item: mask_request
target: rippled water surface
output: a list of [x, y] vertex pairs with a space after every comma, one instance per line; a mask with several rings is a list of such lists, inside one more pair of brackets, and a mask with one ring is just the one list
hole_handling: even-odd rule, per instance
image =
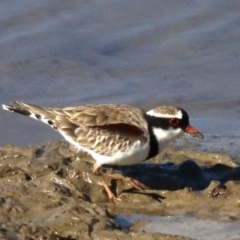
[[159, 216], [147, 216], [139, 214], [133, 214], [130, 216], [126, 217], [119, 215], [117, 219], [121, 223], [127, 227], [133, 223], [140, 221], [150, 221], [146, 225], [140, 228], [139, 231], [154, 232], [158, 232], [168, 234], [172, 234], [181, 235], [186, 237], [190, 237], [194, 239], [203, 240], [214, 240], [235, 239], [239, 239], [240, 232], [239, 228], [239, 224], [236, 222], [226, 222], [228, 223], [220, 222], [216, 222], [214, 221], [197, 219], [189, 216], [165, 216], [167, 217]]

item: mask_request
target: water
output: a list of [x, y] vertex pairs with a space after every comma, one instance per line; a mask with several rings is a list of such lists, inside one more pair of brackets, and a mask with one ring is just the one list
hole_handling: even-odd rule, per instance
[[217, 222], [209, 220], [203, 220], [192, 217], [184, 216], [149, 216], [138, 214], [133, 214], [125, 218], [122, 214], [117, 217], [117, 221], [126, 227], [130, 227], [134, 223], [138, 221], [150, 221], [144, 226], [137, 230], [140, 231], [151, 232], [157, 232], [165, 234], [178, 235], [188, 237], [199, 240], [222, 240], [229, 239], [234, 240], [239, 239], [240, 232], [239, 227], [239, 223], [234, 221], [230, 222]]
[[[40, 1], [22, 0], [20, 4], [10, 0], [1, 0], [0, 5], [0, 102], [5, 104], [15, 100], [20, 100], [40, 105], [57, 107], [95, 103], [124, 103], [131, 104], [148, 109], [163, 104], [173, 104], [185, 108], [190, 114], [192, 124], [205, 133], [225, 137], [236, 138], [240, 136], [240, 81], [240, 25], [240, 1], [216, 1], [212, 0], [196, 1], [147, 1], [140, 0], [126, 1], [95, 0], [89, 1]], [[22, 146], [42, 143], [63, 138], [56, 132], [42, 124], [22, 116], [1, 111], [0, 119], [1, 123], [1, 145], [10, 143]]]

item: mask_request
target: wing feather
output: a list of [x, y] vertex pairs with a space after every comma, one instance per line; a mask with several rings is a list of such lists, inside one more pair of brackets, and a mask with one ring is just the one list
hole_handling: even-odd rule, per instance
[[147, 132], [147, 123], [144, 119], [142, 110], [137, 108], [125, 105], [106, 105], [91, 105], [75, 108], [64, 108], [63, 111], [68, 116], [68, 120], [73, 123], [79, 126], [84, 125], [90, 127], [99, 127], [103, 126], [111, 128], [110, 126], [114, 125], [118, 126], [122, 124], [126, 126], [132, 126], [139, 129], [139, 131], [143, 132]]
[[101, 154], [114, 154], [114, 151], [124, 151], [135, 142], [141, 140], [141, 143], [148, 141], [149, 137], [148, 130], [148, 126], [143, 113], [140, 109], [125, 105], [109, 105], [105, 104], [95, 105], [90, 105], [77, 107], [57, 108], [46, 108], [21, 102], [15, 102], [13, 106], [6, 106], [5, 108], [10, 111], [14, 111], [37, 119], [50, 125], [60, 132], [68, 140], [70, 136], [72, 140], [76, 145], [83, 146]]
[[134, 142], [141, 140], [143, 143], [147, 141], [149, 137], [147, 129], [147, 122], [144, 120], [143, 113], [140, 109], [124, 105], [90, 105], [77, 108], [64, 108], [65, 115], [64, 118], [71, 124], [75, 124], [75, 128], [72, 127], [63, 129], [58, 129], [68, 135], [75, 135], [75, 139], [81, 146], [89, 148], [101, 154], [112, 154], [116, 151], [125, 151]]

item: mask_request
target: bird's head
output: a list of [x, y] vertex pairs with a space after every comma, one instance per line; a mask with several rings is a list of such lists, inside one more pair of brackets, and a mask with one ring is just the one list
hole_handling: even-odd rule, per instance
[[203, 138], [205, 138], [203, 136], [197, 129], [190, 125], [189, 121], [189, 117], [186, 111], [180, 108], [178, 108], [171, 106], [161, 106], [146, 112], [146, 118], [152, 130], [152, 131], [160, 145], [161, 145], [170, 141], [178, 137], [184, 133], [188, 134], [194, 137]]

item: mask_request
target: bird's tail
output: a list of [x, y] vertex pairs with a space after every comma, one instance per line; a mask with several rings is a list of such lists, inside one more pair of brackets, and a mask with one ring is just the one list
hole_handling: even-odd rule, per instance
[[15, 112], [28, 116], [30, 116], [32, 113], [31, 109], [28, 107], [27, 106], [27, 105], [22, 102], [15, 101], [12, 105], [4, 105], [4, 104], [2, 105], [3, 109], [11, 112]]
[[12, 105], [2, 105], [3, 109], [11, 112], [15, 112], [20, 114], [28, 116], [37, 120], [39, 120], [48, 124], [53, 125], [49, 123], [53, 118], [52, 113], [50, 110], [50, 109], [40, 107], [35, 105], [24, 103], [19, 101], [15, 101]]

